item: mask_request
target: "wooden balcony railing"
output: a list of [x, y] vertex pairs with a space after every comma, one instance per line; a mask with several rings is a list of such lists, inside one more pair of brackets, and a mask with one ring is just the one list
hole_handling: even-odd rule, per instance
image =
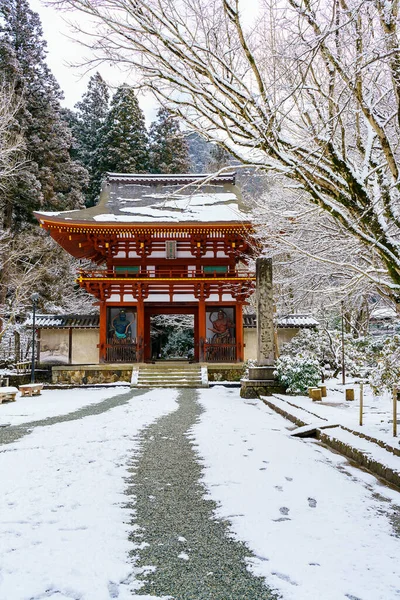
[[229, 343], [224, 343], [224, 344], [212, 342], [212, 340], [207, 340], [204, 345], [204, 358], [205, 362], [236, 362], [237, 356], [237, 345], [235, 340], [233, 340]]
[[255, 279], [255, 273], [251, 271], [236, 270], [232, 270], [225, 272], [219, 272], [215, 271], [209, 272], [205, 272], [201, 270], [190, 270], [186, 268], [180, 269], [162, 269], [161, 271], [147, 270], [138, 271], [137, 273], [128, 271], [125, 272], [121, 271], [116, 272], [111, 270], [94, 270], [88, 271], [78, 270], [78, 276], [84, 278], [97, 279], [132, 279], [136, 280], [141, 279], [181, 279], [204, 278], [220, 280], [221, 279]]
[[137, 356], [137, 345], [136, 340], [129, 340], [129, 343], [122, 340], [117, 342], [111, 337], [106, 345], [106, 354], [105, 361], [111, 363], [127, 363], [136, 362]]

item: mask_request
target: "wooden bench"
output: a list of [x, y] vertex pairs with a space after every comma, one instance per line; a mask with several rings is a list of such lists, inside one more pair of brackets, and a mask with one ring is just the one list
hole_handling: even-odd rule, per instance
[[18, 389], [16, 387], [8, 386], [6, 387], [0, 387], [0, 404], [4, 401], [16, 401], [16, 394], [18, 393]]
[[21, 396], [33, 396], [40, 395], [43, 388], [43, 383], [33, 383], [29, 384], [24, 384], [19, 386], [19, 390], [21, 394]]

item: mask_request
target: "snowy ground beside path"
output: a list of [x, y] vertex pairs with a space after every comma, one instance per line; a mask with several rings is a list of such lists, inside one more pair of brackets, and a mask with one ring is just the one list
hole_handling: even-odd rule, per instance
[[290, 423], [272, 411], [260, 401], [239, 399], [238, 391], [217, 387], [200, 392], [201, 402], [206, 411], [191, 433], [205, 466], [204, 482], [212, 498], [221, 505], [216, 515], [231, 520], [233, 533], [259, 557], [249, 567], [266, 578], [268, 584], [278, 589], [286, 600], [308, 600], [316, 598], [327, 600], [394, 600], [400, 597], [400, 574], [398, 558], [400, 552], [399, 493], [383, 486], [372, 476], [350, 466], [344, 458], [322, 447], [318, 442], [289, 437]]
[[43, 390], [40, 396], [23, 397], [18, 393], [16, 402], [9, 402], [0, 404], [0, 425], [6, 423], [13, 425], [18, 425], [70, 413], [75, 411], [85, 406], [101, 402], [106, 399], [123, 393], [129, 390], [129, 386], [125, 387], [120, 386], [113, 388], [93, 388], [89, 389], [79, 388], [60, 390]]
[[[340, 423], [351, 429], [374, 437], [396, 447], [399, 447], [399, 439], [393, 437], [392, 432], [393, 404], [391, 396], [387, 393], [381, 396], [374, 396], [369, 385], [364, 385], [364, 396], [363, 425], [359, 427], [359, 385], [350, 381], [343, 387], [338, 380], [331, 379], [325, 382], [327, 389], [327, 397], [320, 401], [315, 402], [306, 396], [275, 395], [281, 398], [309, 411], [331, 422]], [[355, 388], [355, 401], [346, 401], [344, 398], [346, 388]], [[398, 403], [398, 420], [400, 417], [400, 403]], [[398, 429], [400, 435], [400, 426]]]
[[[124, 494], [128, 473], [127, 464], [138, 445], [136, 436], [142, 428], [176, 408], [177, 391], [169, 390], [136, 395], [126, 404], [110, 409], [102, 414], [44, 427], [36, 427], [31, 434], [12, 444], [0, 447], [0, 476], [2, 495], [2, 504], [0, 528], [0, 600], [54, 599], [107, 600], [114, 598], [121, 600], [133, 600], [130, 590], [135, 584], [135, 572], [128, 554], [133, 548], [129, 540], [131, 511], [124, 507], [128, 497]], [[82, 403], [81, 393], [87, 394], [90, 390], [68, 391], [78, 395], [77, 403]], [[112, 393], [98, 390], [98, 394]], [[53, 391], [56, 396], [64, 391]]]

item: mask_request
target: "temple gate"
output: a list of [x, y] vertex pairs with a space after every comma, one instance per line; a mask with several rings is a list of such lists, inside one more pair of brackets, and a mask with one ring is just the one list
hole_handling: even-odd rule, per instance
[[255, 274], [246, 266], [254, 244], [252, 226], [244, 210], [234, 174], [217, 176], [195, 175], [152, 175], [108, 174], [97, 206], [81, 210], [56, 213], [35, 213], [42, 227], [71, 255], [88, 263], [78, 274], [79, 285], [96, 298], [100, 310], [99, 362], [121, 363], [144, 362], [153, 360], [150, 335], [150, 322], [153, 315], [192, 314], [194, 326], [194, 360], [202, 362], [242, 362], [244, 353], [242, 308], [255, 287]]

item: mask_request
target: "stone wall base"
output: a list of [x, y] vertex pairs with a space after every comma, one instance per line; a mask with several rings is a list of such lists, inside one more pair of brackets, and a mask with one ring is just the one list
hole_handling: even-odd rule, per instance
[[52, 384], [86, 385], [108, 383], [125, 382], [130, 385], [132, 373], [132, 365], [90, 365], [70, 366], [54, 366], [52, 369]]
[[231, 364], [217, 363], [212, 364], [208, 363], [203, 363], [207, 365], [208, 373], [208, 380], [211, 382], [227, 381], [232, 382], [239, 382], [244, 375], [244, 368], [245, 368], [243, 363], [235, 363]]
[[[134, 367], [140, 366], [136, 364], [98, 364], [96, 365], [60, 365], [52, 367], [52, 383], [56, 385], [86, 385], [122, 382], [131, 383], [132, 371]], [[244, 374], [244, 363], [238, 363], [226, 364], [222, 363], [207, 364], [209, 381], [214, 382], [224, 381], [235, 382], [239, 382]]]
[[283, 394], [285, 393], [285, 389], [275, 380], [249, 380], [241, 379], [241, 386], [240, 395], [242, 398], [251, 399], [258, 398], [261, 396], [270, 396], [274, 394], [274, 393]]

